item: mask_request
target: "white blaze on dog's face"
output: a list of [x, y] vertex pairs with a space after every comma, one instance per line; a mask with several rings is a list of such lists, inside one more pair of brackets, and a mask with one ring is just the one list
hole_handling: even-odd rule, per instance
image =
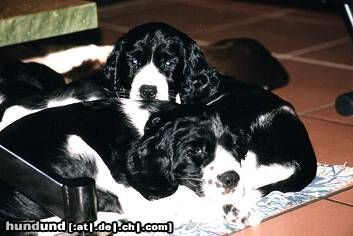
[[204, 167], [202, 181], [203, 179], [203, 191], [206, 197], [213, 198], [224, 198], [238, 190], [239, 175], [241, 166], [234, 156], [221, 145], [218, 144], [216, 148], [214, 161], [210, 162], [205, 168]]
[[169, 90], [166, 76], [162, 74], [152, 61], [148, 64], [147, 64], [140, 69], [135, 76], [131, 85], [130, 98], [138, 100], [146, 98], [147, 99], [168, 100], [169, 98], [168, 90]]
[[139, 100], [168, 100], [175, 101], [178, 93], [180, 93], [181, 83], [184, 80], [186, 51], [183, 46], [186, 42], [174, 34], [170, 34], [160, 29], [153, 25], [154, 30], [147, 30], [140, 28], [133, 30], [123, 37], [117, 44], [110, 57], [108, 58], [106, 68], [106, 75], [113, 83], [114, 89], [116, 94], [121, 97]]

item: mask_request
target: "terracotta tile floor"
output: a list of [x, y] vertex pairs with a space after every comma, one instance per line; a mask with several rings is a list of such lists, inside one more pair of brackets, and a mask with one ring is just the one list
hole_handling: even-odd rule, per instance
[[[290, 76], [290, 84], [274, 92], [293, 103], [307, 128], [319, 160], [321, 163], [342, 164], [347, 162], [348, 166], [353, 166], [353, 117], [343, 117], [335, 112], [334, 103], [336, 96], [344, 92], [353, 90], [353, 44], [350, 39], [339, 15], [304, 9], [242, 1], [210, 0], [183, 1], [161, 0], [154, 1], [146, 0], [144, 1], [125, 1], [119, 4], [106, 6], [99, 9], [99, 19], [101, 29], [107, 41], [102, 43], [110, 43], [115, 34], [119, 35], [135, 25], [150, 21], [163, 21], [171, 24], [187, 33], [199, 42], [205, 45], [221, 39], [232, 37], [253, 37], [264, 44], [279, 58], [286, 68]], [[233, 235], [287, 235], [318, 235], [322, 236], [329, 235], [353, 236], [353, 186], [344, 191], [273, 218], [255, 227], [246, 229]]]
[[[212, 0], [130, 0], [104, 6], [99, 8], [99, 21], [102, 44], [112, 44], [116, 39], [130, 28], [142, 23], [152, 21], [163, 21], [171, 24], [185, 32], [203, 45], [207, 45], [215, 41], [231, 37], [252, 37], [258, 40], [271, 50], [274, 55], [280, 59], [289, 73], [290, 81], [288, 85], [273, 92], [291, 102], [296, 108], [309, 133], [318, 158], [319, 162], [333, 164], [345, 164], [353, 167], [353, 117], [343, 117], [336, 113], [334, 106], [335, 97], [342, 93], [353, 90], [353, 45], [338, 14], [292, 7], [266, 4], [260, 4], [265, 1], [252, 1], [220, 0], [216, 1]], [[253, 235], [272, 236], [276, 235], [341, 236], [353, 236], [353, 185], [336, 194], [270, 219], [256, 227], [248, 228], [233, 235]], [[90, 40], [89, 36], [84, 38], [85, 42]]]

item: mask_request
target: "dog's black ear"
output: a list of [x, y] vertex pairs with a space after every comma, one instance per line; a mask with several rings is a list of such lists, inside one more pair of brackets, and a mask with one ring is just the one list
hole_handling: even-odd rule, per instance
[[[126, 164], [127, 168], [127, 177], [129, 184], [142, 194], [146, 199], [156, 199], [168, 196], [175, 192], [177, 188], [177, 184], [173, 176], [172, 169], [173, 152], [172, 147], [173, 139], [170, 128], [169, 130], [166, 125], [162, 125], [161, 129], [153, 133], [146, 135], [146, 132], [143, 137], [136, 142], [127, 155], [127, 160]], [[158, 118], [154, 121], [158, 122]], [[151, 123], [153, 123], [152, 119]]]
[[193, 41], [189, 44], [190, 46], [185, 50], [184, 77], [181, 86], [180, 99], [182, 103], [186, 103], [205, 102], [209, 101], [217, 92], [219, 87], [220, 75], [212, 66], [208, 64], [203, 53], [198, 45]]
[[163, 118], [157, 114], [158, 115], [152, 115], [148, 120], [145, 125], [144, 130], [144, 134], [147, 135], [153, 135], [162, 129], [164, 128], [162, 127], [166, 125]]
[[119, 71], [119, 61], [120, 61], [123, 54], [124, 46], [126, 42], [124, 35], [122, 38], [121, 38], [117, 41], [113, 50], [106, 60], [106, 63], [103, 69], [104, 74], [104, 78], [102, 78], [101, 82], [104, 89], [109, 97], [113, 96], [117, 96], [116, 95], [120, 88], [120, 84]]

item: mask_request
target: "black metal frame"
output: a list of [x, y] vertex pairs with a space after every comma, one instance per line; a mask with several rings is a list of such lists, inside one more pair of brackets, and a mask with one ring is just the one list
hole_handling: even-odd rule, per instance
[[[55, 180], [14, 153], [0, 145], [0, 180], [10, 185], [23, 194], [46, 209], [53, 214], [65, 220], [76, 223], [90, 222], [97, 220], [97, 204], [95, 182], [93, 179], [84, 177], [82, 178], [70, 179], [66, 179], [61, 183]], [[81, 236], [86, 233], [81, 232]]]

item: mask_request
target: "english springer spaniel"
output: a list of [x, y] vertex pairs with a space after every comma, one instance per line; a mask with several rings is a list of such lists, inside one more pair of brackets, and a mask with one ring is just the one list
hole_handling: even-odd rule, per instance
[[[174, 101], [178, 99], [185, 79], [190, 76], [195, 75], [201, 71], [210, 67], [204, 59], [204, 55], [197, 43], [184, 33], [167, 24], [158, 22], [153, 22], [140, 25], [133, 28], [118, 39], [114, 47], [110, 46], [99, 47], [94, 45], [75, 48], [68, 50], [51, 54], [45, 57], [28, 59], [25, 61], [32, 61], [44, 63], [54, 69], [61, 73], [67, 74], [69, 72], [68, 67], [63, 67], [60, 65], [68, 63], [57, 63], [57, 61], [71, 61], [73, 57], [77, 57], [78, 61], [82, 62], [88, 59], [96, 58], [102, 62], [105, 54], [107, 57], [103, 70], [104, 75], [99, 71], [93, 74], [99, 74], [100, 79], [95, 82], [104, 89], [108, 97], [117, 97], [130, 98], [138, 100], [144, 99], [149, 100], [153, 99]], [[71, 68], [79, 65], [79, 63], [72, 62]], [[113, 50], [108, 57], [109, 49]]]
[[[34, 102], [30, 99], [21, 99], [21, 93], [17, 94], [18, 98], [13, 98], [11, 103], [5, 104], [1, 115], [3, 116], [1, 128], [19, 118], [36, 111], [50, 107], [64, 105], [76, 102], [106, 98], [128, 98], [138, 100], [165, 100], [176, 101], [183, 103], [200, 101], [207, 88], [214, 87], [219, 79], [203, 78], [198, 79], [198, 75], [206, 71], [211, 72], [215, 76], [220, 76], [215, 71], [205, 60], [200, 48], [190, 37], [167, 24], [154, 22], [141, 25], [134, 28], [125, 34], [117, 41], [102, 70], [97, 71], [86, 78], [59, 87], [54, 91], [49, 91]], [[81, 47], [69, 52], [68, 51], [45, 58], [36, 58], [32, 60], [39, 62], [48, 61], [50, 66], [52, 61], [65, 61], [68, 54], [77, 53], [79, 57], [86, 54], [81, 52]], [[25, 71], [16, 75], [22, 78], [31, 77], [31, 74], [45, 74], [49, 78], [63, 77], [61, 74], [50, 75], [46, 72], [47, 68], [42, 71], [37, 68], [31, 68], [25, 63], [17, 64], [21, 67], [28, 67], [29, 72]], [[4, 68], [3, 81], [11, 81], [13, 76], [7, 76], [7, 70], [16, 71], [16, 66]], [[0, 91], [0, 96], [3, 102], [7, 100], [7, 91]], [[109, 46], [103, 48], [104, 53], [97, 53], [101, 56], [107, 54]], [[17, 90], [17, 85], [11, 84], [10, 91]], [[92, 50], [96, 52], [97, 48], [91, 46], [83, 50]], [[190, 100], [190, 93], [193, 93], [194, 100]], [[38, 83], [35, 81], [29, 80], [25, 83]], [[36, 96], [34, 91], [32, 96]]]
[[[168, 171], [166, 166], [160, 166], [159, 163], [142, 167], [145, 163], [144, 156], [153, 147], [147, 147], [139, 142], [144, 132], [144, 126], [150, 115], [161, 110], [166, 111], [174, 108], [177, 104], [159, 101], [149, 102], [139, 102], [128, 99], [99, 100], [74, 104], [46, 109], [29, 115], [12, 123], [0, 132], [0, 144], [24, 159], [53, 178], [59, 180], [80, 177], [90, 177], [96, 180], [99, 216], [106, 221], [113, 221], [125, 217], [128, 221], [159, 222], [172, 221], [176, 223], [187, 222], [191, 219], [208, 221], [223, 220], [224, 212], [223, 208], [202, 200], [191, 190], [166, 181]], [[33, 220], [46, 218], [53, 215], [46, 210], [7, 184], [0, 182], [0, 220]], [[135, 180], [134, 176], [153, 171], [152, 175], [143, 180], [143, 186]], [[141, 173], [134, 172], [136, 166], [141, 167]], [[105, 215], [104, 212], [116, 213]]]
[[[171, 185], [182, 184], [192, 189], [202, 197], [217, 199], [228, 215], [229, 219], [243, 226], [248, 224], [252, 225], [259, 223], [256, 215], [251, 214], [253, 206], [259, 198], [273, 191], [289, 192], [301, 190], [311, 182], [316, 174], [316, 157], [306, 130], [291, 105], [269, 92], [262, 90], [246, 90], [240, 89], [236, 92], [223, 95], [206, 105], [196, 104], [179, 106], [175, 109], [154, 114], [146, 125], [145, 134], [141, 141], [145, 150], [142, 157], [129, 159], [131, 165], [137, 174], [133, 180], [148, 192], [149, 185], [145, 181], [155, 174], [154, 169], [160, 169], [165, 170], [164, 179]], [[143, 165], [139, 162], [133, 163], [134, 160], [143, 161]], [[154, 166], [150, 170], [145, 166]]]

